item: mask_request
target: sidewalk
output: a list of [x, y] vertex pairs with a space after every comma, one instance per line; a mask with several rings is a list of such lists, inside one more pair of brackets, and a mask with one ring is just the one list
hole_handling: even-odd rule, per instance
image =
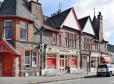
[[[66, 74], [59, 76], [44, 76], [30, 77], [1, 77], [0, 80], [0, 84], [36, 84], [47, 83], [56, 81], [60, 81], [71, 80], [76, 79], [83, 78], [87, 76], [87, 73], [82, 73], [84, 74]], [[96, 74], [94, 73], [89, 73], [88, 76], [92, 76]]]

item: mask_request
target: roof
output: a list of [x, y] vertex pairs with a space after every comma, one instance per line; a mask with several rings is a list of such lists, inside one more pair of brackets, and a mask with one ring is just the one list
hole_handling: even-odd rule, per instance
[[86, 17], [79, 19], [79, 23], [81, 27], [82, 31], [83, 29], [84, 28], [86, 23], [87, 23], [87, 21], [90, 16], [86, 16]]
[[11, 52], [12, 54], [12, 51], [15, 56], [20, 56], [22, 54], [16, 50], [12, 45], [7, 42], [7, 40], [2, 37], [1, 39], [0, 37], [0, 43], [4, 45], [6, 48], [3, 48], [7, 50], [9, 49]]
[[93, 29], [96, 35], [97, 39], [99, 39], [99, 27], [98, 24], [99, 26], [98, 21], [95, 15], [93, 18], [92, 24], [93, 28]]
[[109, 52], [113, 52], [114, 54], [114, 45], [109, 44], [107, 45], [107, 49]]
[[29, 9], [29, 4], [27, 0], [11, 0], [13, 1], [9, 0], [4, 0], [4, 1], [1, 6], [0, 9], [0, 16], [18, 16], [32, 20], [33, 18], [33, 17]]
[[45, 24], [50, 26], [56, 28], [60, 27], [63, 22], [71, 10], [73, 8], [70, 8], [60, 13], [53, 16], [49, 18], [44, 22]]

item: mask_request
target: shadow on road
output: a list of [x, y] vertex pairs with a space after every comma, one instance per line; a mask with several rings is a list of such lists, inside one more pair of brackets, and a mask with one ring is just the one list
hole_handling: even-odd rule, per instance
[[98, 77], [97, 75], [92, 75], [94, 76], [86, 76], [83, 78], [90, 78], [88, 79], [93, 78], [103, 78], [107, 76], [102, 76]]

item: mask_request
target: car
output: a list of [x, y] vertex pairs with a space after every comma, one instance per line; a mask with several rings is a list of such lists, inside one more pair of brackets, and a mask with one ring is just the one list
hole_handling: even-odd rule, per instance
[[98, 64], [97, 71], [97, 76], [105, 76], [103, 75], [110, 77], [113, 75], [114, 75], [114, 65], [110, 64], [100, 64], [99, 66]]

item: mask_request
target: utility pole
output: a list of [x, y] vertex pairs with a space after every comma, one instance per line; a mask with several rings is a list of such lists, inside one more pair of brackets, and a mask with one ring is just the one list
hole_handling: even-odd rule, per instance
[[39, 30], [35, 25], [34, 23], [33, 25], [34, 27], [37, 31], [38, 32], [40, 33], [40, 53], [41, 51], [40, 61], [39, 72], [39, 76], [42, 76], [42, 70], [45, 69], [45, 53], [44, 55], [45, 51], [44, 47], [45, 45], [43, 43], [43, 35], [44, 27], [42, 26]]

